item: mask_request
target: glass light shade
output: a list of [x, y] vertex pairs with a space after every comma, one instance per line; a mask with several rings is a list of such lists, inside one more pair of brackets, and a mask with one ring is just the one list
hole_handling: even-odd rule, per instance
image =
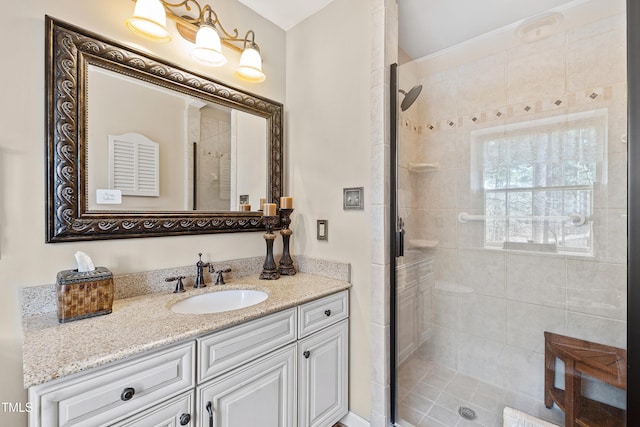
[[259, 51], [252, 47], [247, 47], [243, 52], [241, 56], [239, 66], [235, 71], [235, 75], [240, 78], [250, 82], [261, 82], [267, 78], [262, 71], [262, 65], [261, 67], [262, 60]]
[[134, 15], [125, 21], [130, 30], [139, 35], [154, 41], [168, 42], [171, 40], [171, 36], [166, 27], [166, 12], [163, 5], [160, 0], [137, 0], [134, 11]]
[[196, 40], [194, 49], [191, 52], [191, 56], [197, 61], [205, 65], [218, 67], [225, 64], [227, 60], [221, 51], [221, 41], [216, 29], [207, 24], [200, 26], [196, 34]]

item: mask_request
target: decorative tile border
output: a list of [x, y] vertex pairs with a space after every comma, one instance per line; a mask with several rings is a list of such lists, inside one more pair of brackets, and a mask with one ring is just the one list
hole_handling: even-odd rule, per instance
[[417, 134], [447, 130], [486, 123], [494, 121], [529, 115], [594, 103], [608, 101], [614, 98], [614, 86], [606, 86], [544, 99], [518, 103], [462, 116], [439, 119], [425, 124], [416, 123], [405, 117], [400, 117], [400, 127]]

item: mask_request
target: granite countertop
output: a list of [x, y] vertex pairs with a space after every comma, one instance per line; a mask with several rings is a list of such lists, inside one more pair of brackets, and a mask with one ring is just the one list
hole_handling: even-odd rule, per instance
[[[299, 272], [296, 276], [282, 276], [279, 280], [268, 281], [249, 276], [227, 281], [226, 285], [215, 286], [209, 283], [206, 288], [196, 289], [188, 287], [185, 293], [175, 294], [171, 292], [147, 295], [115, 300], [111, 314], [60, 324], [55, 311], [23, 318], [23, 363], [25, 388], [126, 358], [140, 353], [187, 340], [294, 306], [350, 288], [349, 281], [333, 279]], [[264, 291], [269, 295], [265, 301], [251, 307], [219, 313], [205, 314], [177, 314], [170, 310], [171, 305], [180, 300], [196, 295], [227, 289], [252, 289]]]

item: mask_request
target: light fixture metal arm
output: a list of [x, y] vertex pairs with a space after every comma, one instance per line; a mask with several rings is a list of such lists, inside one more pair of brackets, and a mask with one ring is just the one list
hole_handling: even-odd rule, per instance
[[[165, 9], [167, 18], [168, 18], [176, 23], [176, 27], [181, 36], [190, 42], [195, 43], [195, 37], [200, 25], [207, 24], [212, 26], [219, 30], [220, 39], [223, 44], [228, 47], [241, 53], [244, 47], [247, 43], [253, 46], [257, 46], [254, 41], [255, 35], [253, 30], [249, 30], [244, 38], [239, 37], [238, 29], [235, 27], [231, 33], [226, 30], [222, 24], [215, 11], [207, 4], [202, 5], [196, 0], [186, 0], [173, 3], [166, 0], [159, 0]], [[183, 7], [186, 12], [196, 11], [197, 16], [195, 17], [175, 11]], [[251, 39], [248, 38], [251, 33]]]
[[[220, 34], [221, 40], [226, 40], [231, 41], [238, 40], [238, 29], [234, 27], [233, 33], [235, 34], [231, 34], [225, 30], [216, 13], [207, 3], [202, 10], [202, 14], [200, 18], [200, 23], [206, 23], [212, 25], [217, 29], [221, 30], [224, 36]], [[207, 15], [205, 19], [205, 14]], [[192, 1], [196, 0], [189, 0]]]

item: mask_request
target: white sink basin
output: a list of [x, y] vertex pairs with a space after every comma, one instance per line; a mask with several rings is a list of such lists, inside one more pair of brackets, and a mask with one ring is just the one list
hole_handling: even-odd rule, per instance
[[187, 314], [199, 314], [216, 313], [240, 309], [255, 305], [267, 299], [268, 294], [264, 292], [256, 290], [222, 290], [195, 296], [179, 301], [171, 306], [171, 310], [176, 313]]

